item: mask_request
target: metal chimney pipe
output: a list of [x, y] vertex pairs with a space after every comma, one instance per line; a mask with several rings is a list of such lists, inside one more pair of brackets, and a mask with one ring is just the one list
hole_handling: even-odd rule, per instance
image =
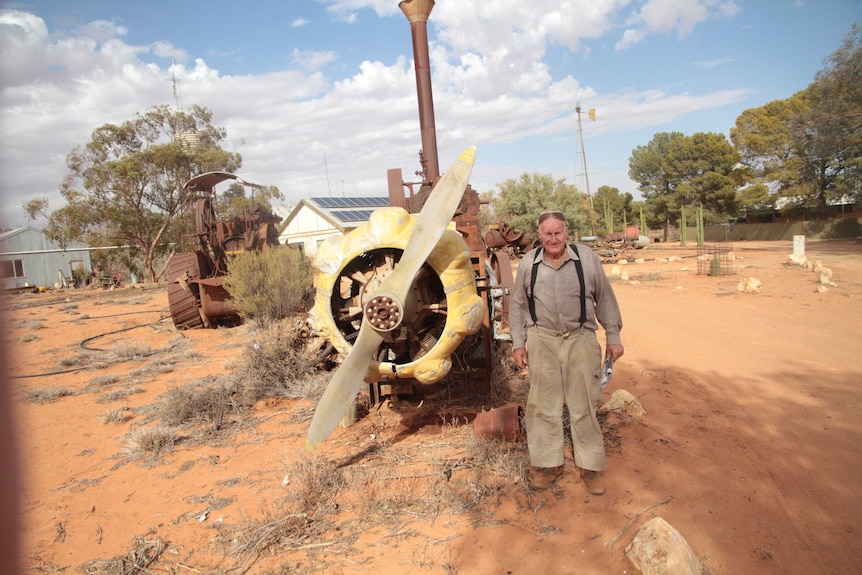
[[422, 147], [425, 161], [426, 179], [435, 183], [440, 176], [437, 146], [435, 120], [430, 69], [429, 45], [427, 31], [427, 20], [435, 4], [434, 0], [404, 0], [399, 3], [399, 7], [410, 22], [411, 28], [418, 99]]

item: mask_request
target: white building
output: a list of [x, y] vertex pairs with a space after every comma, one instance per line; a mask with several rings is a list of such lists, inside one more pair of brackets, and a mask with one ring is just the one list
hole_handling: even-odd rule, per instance
[[303, 199], [280, 225], [279, 242], [286, 245], [299, 246], [307, 256], [311, 256], [317, 251], [317, 247], [328, 238], [334, 235], [343, 235], [368, 221], [372, 212], [377, 208], [389, 206], [389, 197], [343, 197], [339, 198], [320, 197], [316, 198]]

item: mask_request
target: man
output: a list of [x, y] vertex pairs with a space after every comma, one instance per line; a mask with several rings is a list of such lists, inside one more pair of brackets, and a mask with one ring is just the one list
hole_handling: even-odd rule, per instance
[[569, 408], [575, 461], [589, 493], [601, 496], [606, 491], [601, 474], [606, 466], [603, 440], [596, 413], [601, 394], [602, 356], [596, 333], [600, 322], [606, 333], [606, 357], [617, 360], [625, 353], [620, 338], [622, 321], [615, 295], [598, 258], [586, 245], [570, 247], [564, 213], [547, 209], [538, 219], [538, 230], [541, 247], [528, 252], [519, 264], [510, 307], [510, 319], [514, 362], [521, 370], [529, 365], [530, 387], [525, 418], [531, 466], [530, 483], [534, 489], [548, 489], [562, 475], [564, 459], [564, 435], [561, 415], [564, 402]]

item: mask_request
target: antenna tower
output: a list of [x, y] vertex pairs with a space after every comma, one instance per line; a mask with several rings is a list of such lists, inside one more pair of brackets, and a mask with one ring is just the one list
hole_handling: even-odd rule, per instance
[[[584, 146], [583, 133], [581, 118], [581, 106], [579, 102], [576, 103], [576, 108], [578, 127], [578, 149], [577, 154], [580, 164], [583, 169], [583, 175], [585, 183], [585, 187], [590, 203], [590, 208], [593, 209], [593, 198], [590, 190], [585, 150]], [[576, 174], [576, 176], [580, 176], [582, 174]]]

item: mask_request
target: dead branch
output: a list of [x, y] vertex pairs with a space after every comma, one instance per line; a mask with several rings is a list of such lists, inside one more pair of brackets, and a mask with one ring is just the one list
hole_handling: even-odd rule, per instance
[[670, 496], [662, 500], [654, 503], [646, 507], [632, 517], [629, 521], [614, 538], [606, 543], [606, 546], [610, 548], [621, 538], [623, 534], [633, 523], [636, 520], [643, 514], [651, 509], [667, 503], [673, 499]]

